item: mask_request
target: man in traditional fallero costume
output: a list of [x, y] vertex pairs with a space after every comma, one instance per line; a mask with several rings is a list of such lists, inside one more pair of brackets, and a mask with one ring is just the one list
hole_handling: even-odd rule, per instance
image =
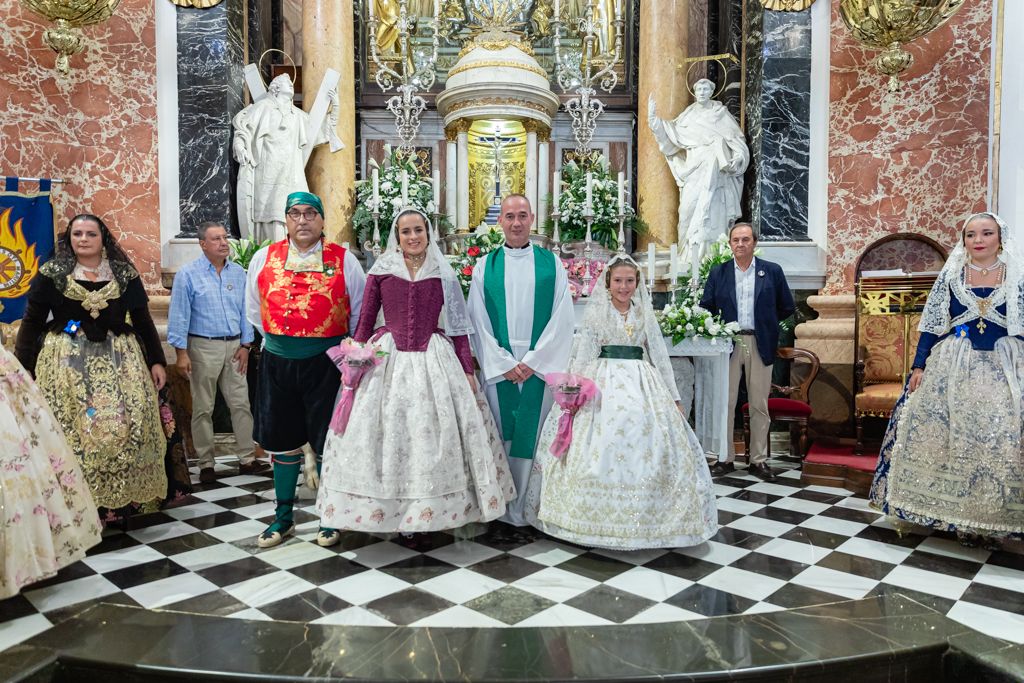
[[501, 431], [518, 495], [501, 520], [519, 526], [527, 525], [524, 513], [525, 496], [540, 427], [553, 401], [543, 379], [550, 372], [566, 372], [573, 339], [574, 317], [567, 275], [559, 259], [551, 252], [530, 243], [529, 238], [534, 216], [528, 198], [514, 193], [502, 202], [499, 222], [505, 235], [505, 244], [478, 262], [474, 268], [468, 306], [476, 332], [473, 338], [474, 351], [480, 367], [486, 397]]
[[[341, 246], [324, 240], [324, 210], [320, 198], [308, 192], [294, 192], [287, 196], [285, 214], [288, 237], [256, 252], [248, 270], [246, 316], [264, 337], [256, 391], [255, 439], [272, 457], [276, 500], [275, 520], [257, 540], [260, 548], [273, 547], [294, 531], [293, 510], [304, 445], [308, 444], [313, 456], [306, 458], [306, 481], [314, 489], [319, 476], [325, 439], [340, 381], [340, 374], [325, 352], [346, 337], [357, 325], [366, 278], [356, 257]], [[341, 538], [338, 530], [321, 527], [316, 540], [322, 546], [334, 545]]]

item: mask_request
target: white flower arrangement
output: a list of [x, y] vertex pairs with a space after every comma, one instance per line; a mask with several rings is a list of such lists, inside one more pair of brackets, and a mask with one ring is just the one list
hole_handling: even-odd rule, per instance
[[677, 344], [689, 338], [700, 337], [711, 339], [713, 343], [719, 339], [730, 341], [734, 340], [740, 330], [739, 324], [735, 322], [725, 323], [719, 315], [714, 314], [699, 305], [699, 296], [687, 288], [678, 296], [676, 304], [668, 304], [657, 315], [662, 332], [666, 337], [671, 337], [673, 344]]

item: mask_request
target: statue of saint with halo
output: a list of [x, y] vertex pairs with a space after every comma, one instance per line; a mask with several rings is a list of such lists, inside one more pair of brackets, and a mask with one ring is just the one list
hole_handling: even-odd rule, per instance
[[741, 215], [740, 203], [743, 186], [743, 175], [749, 163], [749, 153], [744, 136], [736, 121], [722, 103], [711, 99], [716, 86], [709, 79], [700, 79], [694, 86], [695, 101], [672, 121], [657, 118], [653, 97], [649, 100], [648, 115], [649, 124], [679, 188], [679, 203], [677, 229], [683, 263], [699, 264], [708, 244], [726, 232]]

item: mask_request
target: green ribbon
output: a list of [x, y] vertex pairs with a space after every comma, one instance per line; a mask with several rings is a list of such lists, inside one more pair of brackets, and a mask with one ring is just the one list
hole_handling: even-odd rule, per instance
[[601, 347], [599, 358], [604, 359], [642, 360], [643, 360], [643, 348], [638, 346], [616, 345], [606, 345]]
[[285, 212], [297, 205], [308, 205], [312, 207], [325, 219], [325, 215], [322, 200], [316, 195], [309, 192], [301, 191], [289, 193], [286, 199], [286, 205]]
[[[544, 380], [534, 374], [521, 386], [504, 379], [496, 385], [504, 441], [511, 441], [509, 457], [533, 459], [545, 386]], [[489, 255], [486, 262], [484, 296], [487, 313], [498, 344], [512, 354], [508, 330], [505, 290], [505, 249], [497, 249]], [[530, 346], [532, 351], [550, 319], [554, 304], [555, 258], [553, 253], [533, 245], [535, 283], [533, 319]]]

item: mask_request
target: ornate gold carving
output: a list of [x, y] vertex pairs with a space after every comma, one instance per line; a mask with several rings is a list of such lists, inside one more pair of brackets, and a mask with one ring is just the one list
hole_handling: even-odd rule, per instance
[[537, 133], [541, 126], [540, 122], [530, 119], [522, 122], [524, 130], [528, 133]]
[[483, 106], [515, 106], [539, 112], [546, 115], [550, 115], [545, 107], [533, 102], [524, 101], [518, 98], [508, 97], [489, 97], [487, 98], [481, 98], [459, 102], [455, 104], [448, 109], [449, 113], [472, 107]]
[[453, 126], [457, 134], [467, 133], [472, 125], [472, 120], [463, 118], [461, 118], [451, 123], [451, 126]]
[[458, 59], [460, 59], [477, 47], [490, 51], [498, 51], [510, 47], [514, 47], [531, 57], [535, 55], [532, 45], [526, 41], [520, 40], [503, 39], [499, 40], [477, 39], [473, 39], [467, 43], [461, 50], [458, 55]]
[[454, 124], [445, 127], [444, 130], [445, 138], [447, 142], [456, 142], [459, 130]]
[[889, 92], [898, 92], [900, 88], [898, 76], [914, 62], [912, 54], [903, 49], [903, 45], [923, 36], [943, 24], [957, 12], [966, 0], [841, 0], [839, 8], [842, 18], [856, 39], [867, 47], [884, 50], [874, 61], [876, 68], [882, 73], [889, 76], [888, 86]]
[[451, 69], [447, 75], [447, 79], [457, 74], [480, 68], [504, 67], [518, 69], [536, 74], [546, 79], [550, 76], [543, 69], [538, 66], [509, 60], [482, 60], [464, 64]]
[[807, 9], [813, 4], [814, 0], [759, 0], [766, 9], [778, 11], [801, 11]]
[[539, 143], [548, 143], [550, 140], [551, 131], [550, 127], [543, 125], [538, 122], [537, 131], [537, 139]]
[[181, 7], [188, 7], [200, 9], [205, 9], [213, 7], [219, 4], [223, 0], [171, 0], [172, 3]]
[[55, 69], [64, 75], [69, 72], [69, 58], [82, 49], [82, 34], [75, 29], [104, 21], [111, 17], [121, 0], [21, 0], [25, 7], [55, 23], [57, 27], [45, 29], [44, 42], [57, 53]]

